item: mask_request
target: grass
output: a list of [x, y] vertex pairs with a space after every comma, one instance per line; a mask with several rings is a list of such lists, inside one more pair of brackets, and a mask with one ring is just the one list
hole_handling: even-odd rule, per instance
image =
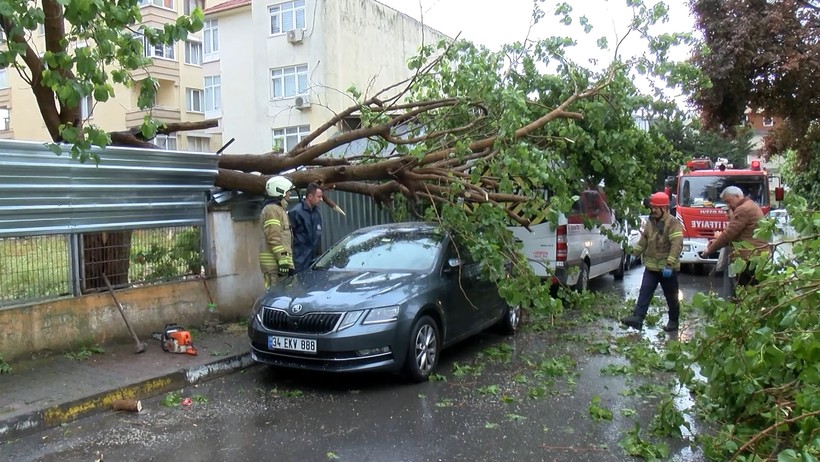
[[[69, 235], [49, 235], [5, 238], [0, 238], [0, 305], [11, 302], [24, 302], [58, 297], [72, 294], [71, 285]], [[188, 274], [199, 274], [201, 269], [200, 228], [159, 228], [133, 231], [130, 241], [130, 261], [121, 263], [127, 265], [130, 283], [138, 283], [177, 280]]]

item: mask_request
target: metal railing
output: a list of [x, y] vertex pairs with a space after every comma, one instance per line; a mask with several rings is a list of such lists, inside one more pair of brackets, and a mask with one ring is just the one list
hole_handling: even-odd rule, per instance
[[26, 236], [0, 238], [0, 306], [36, 302], [71, 295], [75, 296], [105, 290], [103, 274], [117, 287], [130, 287], [181, 280], [203, 275], [205, 259], [202, 228], [198, 226], [181, 226], [95, 233]]

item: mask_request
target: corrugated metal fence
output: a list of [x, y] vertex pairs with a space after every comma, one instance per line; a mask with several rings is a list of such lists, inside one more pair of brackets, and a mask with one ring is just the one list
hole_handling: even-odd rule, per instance
[[346, 215], [342, 215], [325, 206], [320, 207], [323, 222], [322, 249], [326, 249], [351, 232], [369, 226], [393, 222], [390, 212], [385, 209], [379, 209], [370, 197], [342, 191], [329, 191], [328, 195], [344, 210]]
[[99, 164], [89, 161], [82, 164], [69, 158], [67, 153], [58, 157], [42, 143], [14, 141], [0, 141], [0, 237], [118, 230], [172, 226], [202, 225], [205, 221], [207, 193], [213, 186], [217, 171], [218, 158], [215, 154], [111, 147], [94, 151], [100, 158]]
[[103, 274], [117, 287], [181, 279], [189, 275], [199, 275], [205, 262], [207, 198], [216, 178], [218, 158], [215, 154], [126, 148], [94, 149], [100, 161], [81, 163], [70, 159], [67, 153], [58, 157], [43, 143], [0, 140], [0, 305], [28, 302], [66, 295], [78, 295], [104, 287]]

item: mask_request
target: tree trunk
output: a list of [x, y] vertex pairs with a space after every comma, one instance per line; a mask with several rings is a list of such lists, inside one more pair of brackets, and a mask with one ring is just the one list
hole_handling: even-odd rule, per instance
[[118, 231], [114, 232], [89, 233], [82, 235], [82, 246], [83, 250], [82, 265], [83, 269], [82, 282], [82, 289], [83, 293], [96, 292], [106, 287], [102, 274], [106, 275], [113, 286], [123, 286], [129, 283], [130, 252], [132, 231]]

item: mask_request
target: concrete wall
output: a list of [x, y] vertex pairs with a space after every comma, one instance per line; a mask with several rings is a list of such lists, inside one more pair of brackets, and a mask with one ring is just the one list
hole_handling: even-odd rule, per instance
[[[30, 305], [0, 309], [0, 351], [7, 362], [50, 353], [58, 354], [96, 344], [127, 342], [132, 338], [110, 294], [106, 292], [77, 298], [67, 298]], [[148, 342], [152, 332], [161, 331], [166, 323], [178, 323], [184, 326], [197, 327], [201, 325], [207, 312], [208, 299], [202, 280], [196, 280], [116, 291], [117, 298], [123, 306], [129, 322], [142, 342]]]
[[[265, 291], [258, 264], [258, 251], [262, 235], [257, 221], [232, 221], [230, 211], [217, 209], [208, 214], [208, 227], [210, 234], [211, 273], [206, 280], [200, 279], [114, 291], [116, 296], [124, 308], [129, 322], [142, 342], [149, 342], [151, 333], [161, 331], [167, 323], [175, 323], [191, 329], [200, 328], [208, 316], [208, 303], [212, 299], [216, 302], [220, 320], [235, 321], [248, 315], [256, 298]], [[106, 292], [74, 298], [66, 298], [35, 304], [6, 307], [0, 310], [0, 355], [8, 362], [49, 354], [58, 354], [96, 344], [129, 343], [132, 338], [110, 294]]]

